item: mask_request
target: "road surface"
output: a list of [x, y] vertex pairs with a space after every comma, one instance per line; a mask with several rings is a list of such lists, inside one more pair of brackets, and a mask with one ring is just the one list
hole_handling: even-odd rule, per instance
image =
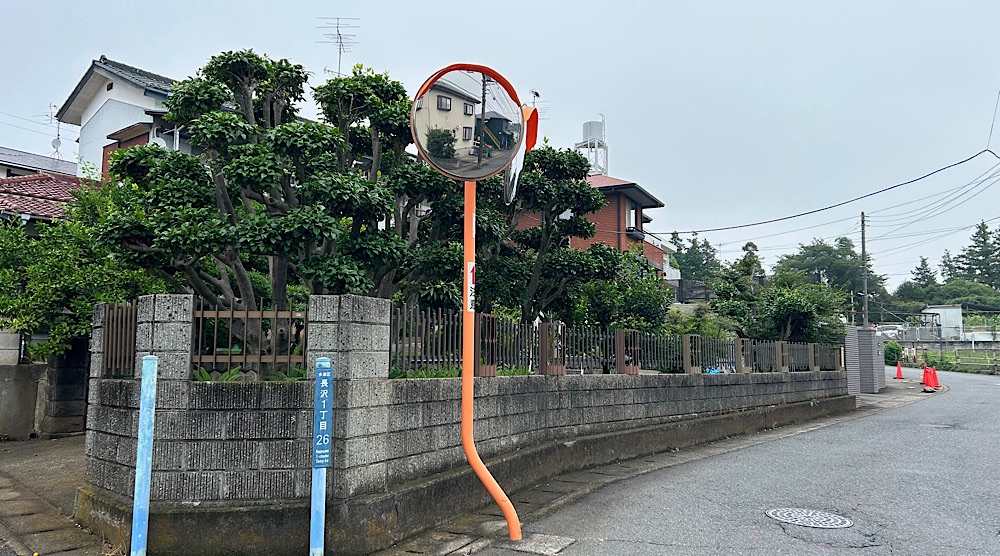
[[[1000, 555], [1000, 377], [941, 372], [939, 379], [951, 389], [916, 403], [743, 449], [678, 465], [607, 485], [540, 521], [525, 525], [526, 538], [535, 533], [551, 537], [554, 545], [573, 543], [557, 552], [560, 556], [725, 555]], [[776, 508], [799, 508], [826, 511], [853, 520], [854, 526], [842, 529], [819, 529], [781, 523], [766, 517], [765, 511]], [[520, 553], [498, 545], [476, 552], [482, 556], [514, 556]]]

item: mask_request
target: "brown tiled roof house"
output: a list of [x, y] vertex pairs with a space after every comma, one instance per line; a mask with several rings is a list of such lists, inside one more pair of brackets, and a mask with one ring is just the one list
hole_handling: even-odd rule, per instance
[[39, 220], [49, 220], [62, 216], [65, 203], [73, 199], [71, 192], [80, 187], [80, 179], [74, 176], [55, 173], [42, 172], [35, 174], [0, 179], [0, 218], [7, 219], [17, 218]]

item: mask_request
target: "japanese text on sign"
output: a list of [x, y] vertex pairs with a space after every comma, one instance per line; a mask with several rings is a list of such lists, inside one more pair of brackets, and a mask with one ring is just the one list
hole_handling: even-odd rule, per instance
[[315, 399], [313, 425], [313, 459], [312, 468], [330, 467], [331, 463], [332, 433], [333, 374], [332, 368], [328, 364], [324, 366], [322, 362], [318, 362], [316, 370], [315, 385]]

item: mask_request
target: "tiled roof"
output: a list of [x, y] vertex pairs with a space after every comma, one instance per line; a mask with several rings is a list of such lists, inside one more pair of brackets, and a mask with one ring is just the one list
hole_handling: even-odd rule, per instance
[[55, 172], [64, 174], [75, 175], [77, 171], [77, 164], [72, 162], [57, 159], [49, 157], [8, 148], [4, 147], [0, 147], [0, 164], [8, 166], [33, 170]]
[[80, 180], [74, 176], [50, 173], [37, 173], [32, 175], [0, 179], [0, 213], [27, 214], [36, 218], [58, 218], [63, 214], [63, 204], [73, 199], [71, 191], [80, 188]]
[[664, 203], [634, 182], [599, 174], [587, 176], [586, 181], [594, 187], [602, 190], [606, 194], [614, 192], [620, 192], [637, 203], [643, 208], [662, 208]]
[[102, 55], [99, 60], [94, 60], [94, 65], [131, 82], [143, 88], [160, 93], [165, 96], [170, 92], [173, 84], [176, 80], [119, 62], [108, 59], [106, 56]]
[[[82, 125], [81, 117], [85, 108], [82, 104], [89, 102], [93, 99], [94, 95], [104, 87], [106, 80], [120, 80], [131, 84], [142, 90], [145, 95], [155, 99], [165, 100], [172, 89], [174, 79], [150, 72], [112, 60], [103, 55], [97, 60], [93, 60], [91, 65], [56, 114], [57, 120], [74, 125]], [[91, 81], [95, 74], [101, 78], [96, 81]], [[77, 98], [83, 99], [84, 103], [77, 104]]]
[[586, 181], [596, 188], [621, 185], [633, 185], [634, 182], [599, 174], [596, 174], [587, 176]]

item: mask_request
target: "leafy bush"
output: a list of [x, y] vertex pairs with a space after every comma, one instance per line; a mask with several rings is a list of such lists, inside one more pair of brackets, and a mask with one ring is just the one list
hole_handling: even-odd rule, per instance
[[389, 379], [411, 379], [434, 378], [452, 378], [460, 376], [462, 367], [454, 365], [447, 364], [440, 367], [422, 367], [418, 369], [410, 371], [403, 371], [397, 367], [393, 366], [390, 370]]
[[450, 131], [441, 129], [432, 129], [427, 132], [427, 151], [432, 157], [439, 158], [453, 158], [455, 154], [454, 146], [456, 138]]
[[525, 367], [516, 367], [508, 365], [503, 365], [498, 368], [496, 372], [496, 376], [526, 376], [532, 374], [529, 368]]
[[900, 361], [902, 357], [902, 348], [898, 342], [893, 341], [886, 344], [884, 348], [884, 361], [886, 365], [893, 365]]

